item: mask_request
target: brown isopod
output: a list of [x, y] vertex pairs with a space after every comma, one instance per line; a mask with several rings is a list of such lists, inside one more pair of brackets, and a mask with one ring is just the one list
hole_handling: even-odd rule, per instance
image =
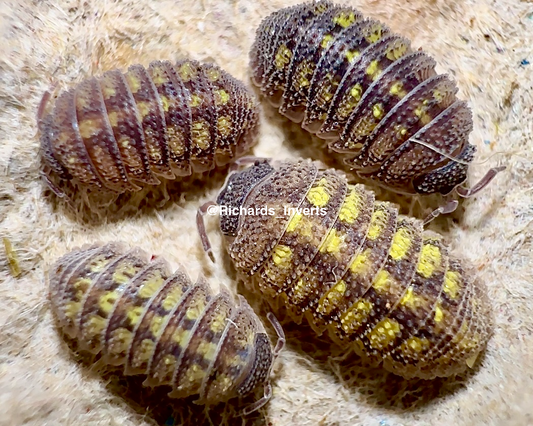
[[198, 395], [197, 404], [213, 405], [247, 395], [259, 386], [264, 386], [264, 397], [244, 409], [245, 414], [254, 411], [266, 404], [272, 393], [269, 378], [272, 362], [284, 345], [283, 331], [272, 313], [267, 316], [278, 333], [278, 344], [273, 348], [260, 320], [242, 296], [238, 296], [238, 303], [223, 287], [220, 293], [214, 295], [208, 282], [202, 276], [194, 284], [181, 267], [171, 275], [167, 264], [162, 258], [152, 257], [138, 248], [128, 249], [120, 242], [77, 249], [60, 258], [51, 269], [49, 276], [51, 302], [60, 326], [69, 337], [76, 339], [81, 349], [94, 354], [101, 353], [105, 364], [123, 366], [125, 375], [146, 375], [145, 385], [152, 387], [166, 385], [171, 387], [170, 398], [181, 398]]
[[[330, 155], [362, 177], [371, 179], [394, 192], [412, 194], [450, 193], [454, 189], [462, 197], [472, 196], [489, 183], [504, 166], [492, 169], [471, 189], [460, 186], [467, 178], [467, 171], [477, 149], [467, 141], [472, 128], [472, 114], [466, 103], [456, 98], [457, 85], [445, 75], [436, 75], [434, 60], [422, 51], [412, 49], [408, 40], [394, 33], [379, 21], [367, 18], [351, 7], [320, 0], [281, 9], [266, 17], [260, 24], [250, 54], [253, 81], [272, 104], [284, 115], [310, 132], [327, 141]], [[457, 202], [452, 202], [440, 211], [450, 211], [456, 207]]]
[[239, 81], [215, 65], [189, 60], [181, 60], [174, 65], [168, 61], [153, 61], [147, 69], [140, 65], [133, 65], [124, 73], [118, 70], [109, 71], [98, 77], [92, 77], [58, 96], [51, 111], [46, 113], [50, 93], [45, 93], [37, 114], [43, 164], [43, 176], [53, 191], [61, 195], [61, 190], [52, 182], [51, 175], [67, 180], [72, 180], [88, 187], [97, 187], [116, 193], [139, 190], [147, 185], [159, 185], [161, 177], [170, 180], [205, 172], [227, 164], [244, 153], [255, 143], [258, 129], [258, 104], [253, 94]]
[[[226, 238], [228, 252], [242, 280], [253, 291], [262, 293], [274, 309], [285, 307], [290, 316], [299, 324], [305, 318], [319, 334], [326, 332], [338, 343], [383, 364], [387, 370], [407, 378], [415, 377], [429, 379], [454, 375], [472, 366], [485, 347], [492, 333], [492, 311], [485, 284], [476, 277], [473, 268], [449, 252], [448, 245], [442, 235], [423, 229], [423, 221], [401, 215], [393, 204], [376, 200], [373, 193], [360, 184], [351, 186], [342, 172], [332, 169], [323, 170], [310, 160], [288, 161], [263, 161], [230, 175], [217, 200], [220, 216], [220, 230]], [[204, 228], [201, 208], [198, 214], [198, 225], [204, 248], [210, 254], [210, 246]]]

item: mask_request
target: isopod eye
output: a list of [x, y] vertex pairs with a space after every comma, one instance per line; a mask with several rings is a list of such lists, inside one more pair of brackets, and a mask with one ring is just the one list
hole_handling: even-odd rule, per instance
[[220, 217], [220, 227], [223, 234], [227, 236], [236, 236], [239, 219], [239, 210], [243, 203], [247, 195], [256, 184], [274, 171], [274, 168], [266, 161], [257, 162], [251, 167], [242, 171], [236, 172], [229, 177], [224, 187], [220, 192], [217, 198], [217, 204], [222, 207]]

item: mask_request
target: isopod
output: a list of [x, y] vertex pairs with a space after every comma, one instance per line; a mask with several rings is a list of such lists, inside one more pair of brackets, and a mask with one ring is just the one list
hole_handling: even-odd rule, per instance
[[[407, 378], [416, 377], [427, 379], [460, 373], [468, 366], [472, 367], [480, 352], [484, 349], [491, 334], [492, 314], [486, 288], [469, 265], [451, 254], [443, 236], [423, 229], [423, 221], [401, 215], [393, 204], [376, 200], [373, 193], [360, 184], [350, 185], [343, 173], [333, 169], [320, 169], [316, 163], [306, 160], [276, 162], [263, 160], [248, 168], [230, 175], [217, 200], [220, 211], [220, 228], [227, 241], [227, 249], [235, 267], [246, 285], [269, 301], [274, 309], [284, 306], [298, 324], [305, 318], [318, 333], [328, 332], [332, 339], [362, 355], [383, 363], [384, 369]], [[198, 224], [204, 248], [209, 253], [210, 247], [203, 225], [202, 210], [198, 212]]]
[[488, 184], [503, 167], [491, 169], [476, 185], [469, 189], [460, 186], [465, 180], [476, 149], [468, 140], [473, 125], [471, 112], [466, 102], [456, 99], [457, 86], [447, 75], [436, 75], [434, 60], [423, 51], [413, 49], [408, 40], [394, 33], [380, 22], [366, 17], [351, 7], [337, 5], [325, 0], [320, 0], [282, 9], [265, 18], [259, 26], [250, 54], [254, 82], [271, 103], [284, 115], [327, 142], [331, 155], [361, 177], [371, 179], [394, 192], [412, 194], [450, 193], [454, 189], [463, 197], [470, 197]]
[[106, 71], [101, 77], [92, 77], [58, 96], [50, 112], [46, 113], [49, 94], [45, 95], [39, 108], [38, 115], [44, 178], [52, 189], [58, 189], [49, 177], [56, 176], [64, 180], [73, 180], [83, 185], [118, 193], [137, 191], [146, 186], [160, 184], [162, 178], [170, 180], [205, 172], [227, 164], [244, 153], [255, 143], [258, 130], [258, 104], [252, 93], [239, 81], [215, 65], [183, 60], [173, 64], [168, 61], [153, 61], [147, 69], [140, 65], [132, 65], [124, 74], [119, 70]]
[[273, 316], [269, 318], [279, 334], [278, 344], [273, 348], [260, 320], [242, 296], [236, 302], [226, 289], [214, 295], [208, 282], [201, 276], [194, 284], [181, 267], [171, 276], [166, 262], [158, 257], [152, 258], [139, 248], [127, 249], [123, 243], [110, 243], [75, 250], [59, 259], [51, 269], [49, 276], [51, 302], [59, 323], [65, 334], [77, 341], [81, 349], [94, 354], [100, 353], [106, 364], [123, 366], [125, 375], [143, 374], [147, 377], [144, 384], [151, 387], [166, 385], [172, 387], [169, 397], [178, 398], [199, 395], [196, 403], [210, 405], [247, 395], [259, 386], [264, 386], [264, 397], [245, 409], [248, 413], [262, 407], [269, 399], [272, 392], [269, 380], [273, 359], [282, 348], [284, 341], [283, 331]]

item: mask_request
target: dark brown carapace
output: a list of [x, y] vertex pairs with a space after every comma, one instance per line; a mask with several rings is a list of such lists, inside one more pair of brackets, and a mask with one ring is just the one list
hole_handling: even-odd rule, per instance
[[256, 141], [258, 121], [258, 105], [255, 98], [242, 83], [214, 65], [185, 60], [174, 64], [167, 61], [153, 61], [147, 69], [140, 65], [132, 65], [125, 74], [118, 70], [108, 71], [98, 78], [92, 77], [73, 88], [60, 94], [50, 112], [45, 113], [48, 96], [44, 97], [38, 113], [39, 127], [45, 178], [54, 173], [61, 179], [74, 180], [83, 185], [103, 188], [113, 192], [137, 191], [143, 186], [160, 184], [160, 178], [171, 179], [208, 171], [228, 163], [248, 150]]
[[[251, 289], [262, 292], [275, 309], [282, 305], [298, 323], [304, 318], [320, 333], [327, 331], [334, 340], [382, 363], [387, 370], [407, 378], [416, 377], [428, 379], [456, 374], [472, 366], [491, 335], [492, 313], [485, 286], [466, 263], [448, 253], [448, 246], [441, 235], [423, 229], [422, 221], [400, 215], [392, 203], [376, 201], [373, 193], [361, 185], [349, 185], [345, 176], [336, 170], [320, 170], [315, 163], [308, 161], [263, 162], [230, 176], [217, 201], [220, 206], [220, 227], [228, 242], [228, 252], [243, 280]], [[260, 213], [260, 209], [265, 206], [271, 210]]]
[[372, 179], [396, 192], [413, 194], [448, 193], [455, 188], [460, 195], [469, 196], [481, 189], [503, 168], [493, 169], [471, 190], [457, 186], [466, 180], [469, 163], [474, 159], [475, 147], [467, 141], [472, 128], [472, 114], [466, 103], [456, 98], [457, 86], [445, 75], [436, 75], [435, 61], [424, 52], [413, 50], [408, 40], [392, 32], [380, 22], [365, 18], [351, 7], [336, 5], [328, 1], [316, 1], [282, 9], [265, 18], [257, 31], [256, 40], [250, 53], [254, 82], [280, 112], [309, 131], [326, 140], [333, 156], [363, 177]]
[[111, 365], [123, 365], [125, 374], [143, 374], [147, 376], [145, 386], [169, 385], [172, 389], [171, 397], [182, 398], [198, 394], [197, 403], [210, 405], [248, 394], [258, 386], [265, 385], [265, 396], [252, 406], [255, 410], [268, 401], [272, 391], [268, 382], [273, 358], [282, 347], [283, 335], [274, 350], [260, 320], [240, 295], [237, 304], [225, 289], [214, 296], [208, 283], [201, 277], [194, 285], [181, 268], [172, 276], [164, 259], [151, 257], [137, 247], [128, 251], [123, 244], [112, 243], [76, 250], [60, 258], [52, 268], [49, 277], [51, 301], [61, 327], [68, 336], [77, 340], [80, 348], [94, 354], [101, 353], [105, 362]]

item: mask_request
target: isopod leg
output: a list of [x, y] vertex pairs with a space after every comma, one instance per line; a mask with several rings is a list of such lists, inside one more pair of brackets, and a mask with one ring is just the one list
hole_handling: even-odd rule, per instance
[[242, 410], [242, 415], [248, 415], [256, 411], [261, 408], [271, 399], [272, 395], [272, 388], [270, 382], [266, 382], [264, 386], [264, 393], [263, 397], [251, 404], [246, 407]]
[[465, 188], [460, 186], [455, 189], [458, 194], [463, 198], [467, 198], [471, 197], [476, 194], [489, 184], [499, 172], [505, 170], [506, 166], [501, 166], [499, 167], [491, 168], [480, 181], [479, 181], [471, 188]]
[[277, 357], [284, 347], [286, 342], [285, 334], [283, 329], [281, 325], [273, 313], [269, 312], [267, 315], [267, 318], [273, 327], [276, 332], [278, 339], [275, 348], [273, 349], [273, 353], [274, 357]]
[[205, 229], [204, 216], [208, 211], [209, 207], [218, 205], [213, 201], [208, 201], [201, 206], [197, 211], [196, 220], [197, 229], [200, 236], [201, 241], [204, 252], [207, 254], [212, 262], [215, 263], [215, 258], [212, 249], [210, 241]]
[[229, 170], [229, 173], [235, 172], [237, 170], [242, 166], [245, 165], [253, 164], [256, 162], [270, 162], [271, 160], [270, 158], [251, 156], [245, 156], [238, 159], [231, 163]]
[[458, 205], [458, 201], [456, 200], [451, 200], [444, 205], [432, 211], [424, 220], [423, 224], [425, 225], [429, 223], [437, 217], [444, 214], [449, 214], [456, 210], [456, 209]]
[[40, 127], [40, 123], [44, 115], [46, 108], [47, 105], [54, 92], [57, 85], [57, 82], [51, 85], [50, 89], [45, 91], [42, 97], [38, 107], [36, 115], [36, 119], [38, 126], [39, 127]]

